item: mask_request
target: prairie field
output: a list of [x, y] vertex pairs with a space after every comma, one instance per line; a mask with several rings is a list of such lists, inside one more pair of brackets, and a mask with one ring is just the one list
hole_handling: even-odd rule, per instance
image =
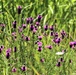
[[0, 75], [76, 75], [76, 0], [0, 0]]

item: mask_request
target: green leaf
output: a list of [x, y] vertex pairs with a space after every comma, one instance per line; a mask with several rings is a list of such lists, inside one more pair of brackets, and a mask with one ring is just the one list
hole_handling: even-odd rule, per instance
[[47, 14], [44, 19], [43, 25], [45, 25], [45, 24], [47, 20]]
[[53, 15], [54, 13], [54, 12], [51, 6], [49, 5], [48, 5], [50, 10]]

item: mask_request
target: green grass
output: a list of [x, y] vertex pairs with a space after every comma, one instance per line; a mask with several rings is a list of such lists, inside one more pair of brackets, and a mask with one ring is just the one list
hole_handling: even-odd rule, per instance
[[[76, 0], [63, 0], [65, 1], [57, 0], [0, 0], [0, 24], [5, 24], [5, 27], [3, 31], [1, 29], [2, 29], [0, 25], [0, 44], [0, 45], [4, 45], [4, 49], [0, 55], [0, 75], [44, 75], [75, 75], [76, 71], [76, 51], [72, 49], [69, 46], [69, 42], [74, 41], [76, 40], [76, 5]], [[60, 33], [63, 29], [68, 35], [68, 37], [66, 37], [61, 41], [59, 46], [54, 44], [52, 41], [53, 37], [50, 37], [50, 30], [49, 30], [45, 32], [49, 35], [47, 36], [43, 36], [42, 40], [40, 41], [43, 43], [42, 46], [42, 51], [40, 52], [38, 52], [37, 48], [39, 47], [33, 43], [37, 40], [38, 40], [37, 36], [39, 35], [43, 35], [42, 32], [43, 31], [44, 31], [43, 27], [46, 23], [47, 24], [49, 25], [47, 26], [56, 25], [56, 27], [55, 32], [59, 32], [58, 33], [60, 37]], [[17, 29], [15, 31], [17, 35], [17, 39], [15, 42], [13, 39], [12, 35], [11, 35], [14, 30], [12, 28], [12, 23], [15, 19], [17, 22], [17, 28], [23, 24], [26, 24], [26, 18], [31, 17], [35, 18], [34, 19], [34, 26], [37, 19], [37, 17], [40, 13], [43, 17], [40, 23], [41, 26], [34, 36], [33, 33], [29, 31], [30, 23], [27, 27], [22, 33], [19, 33]], [[5, 54], [6, 56], [6, 50], [9, 48], [11, 48], [12, 50], [11, 54], [10, 59], [6, 59]], [[56, 66], [57, 62], [58, 59], [60, 58], [63, 57], [65, 61], [66, 62], [62, 62], [62, 65], [59, 67]], [[27, 41], [22, 40], [21, 35], [23, 34], [30, 37], [30, 41], [26, 42]], [[67, 52], [64, 55], [60, 56], [56, 55], [56, 51], [57, 52], [64, 50], [65, 48]], [[24, 63], [27, 68], [27, 71], [23, 72], [22, 72], [20, 68]], [[22, 6], [22, 10], [20, 15], [17, 14], [17, 8], [19, 5]], [[52, 45], [54, 49], [50, 50], [44, 47], [47, 45]], [[13, 67], [15, 67], [17, 68], [17, 72], [13, 73], [11, 71]], [[17, 48], [17, 52], [15, 53], [13, 52], [13, 48], [16, 46]], [[45, 60], [43, 63], [41, 62], [40, 61], [41, 58], [44, 58]], [[69, 60], [70, 58], [72, 61], [72, 63], [70, 65]], [[10, 66], [7, 65], [10, 64]], [[16, 60], [17, 58], [17, 62]]]

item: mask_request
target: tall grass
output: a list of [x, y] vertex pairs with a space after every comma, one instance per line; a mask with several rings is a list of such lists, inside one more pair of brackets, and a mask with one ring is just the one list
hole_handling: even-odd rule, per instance
[[[0, 25], [5, 24], [5, 27], [3, 28], [0, 26], [0, 45], [1, 47], [3, 44], [4, 48], [0, 54], [0, 75], [72, 75], [76, 74], [76, 57], [75, 59], [76, 53], [76, 46], [75, 49], [69, 47], [69, 43], [72, 41], [76, 41], [76, 5], [76, 1], [74, 0], [63, 0], [65, 1], [57, 0], [1, 0], [0, 3]], [[34, 26], [36, 21], [37, 21], [37, 17], [39, 14], [42, 15], [42, 19], [40, 23], [40, 26], [35, 34], [34, 34], [28, 29], [30, 28], [30, 24], [27, 25], [26, 29], [19, 33], [18, 28], [22, 26], [22, 24], [26, 24], [26, 18], [31, 17], [35, 18], [34, 19], [34, 24], [33, 22]], [[52, 41], [55, 36], [54, 37], [50, 36], [50, 32], [52, 32], [48, 29], [46, 32], [44, 29], [44, 25], [52, 26], [53, 24], [55, 27], [55, 31], [53, 32], [57, 32], [59, 37], [61, 37], [61, 33], [60, 33], [63, 29], [67, 34], [64, 39], [62, 39], [59, 45], [56, 44]], [[43, 37], [41, 41], [42, 43], [42, 51], [40, 52], [38, 51], [38, 47], [35, 43], [38, 39], [38, 37], [36, 37], [40, 35], [42, 35]], [[9, 59], [6, 58], [6, 50], [9, 48], [11, 48], [11, 54]], [[58, 59], [59, 59], [62, 58], [64, 59], [64, 62], [61, 62], [61, 66], [60, 67], [56, 66]], [[21, 36], [22, 36], [23, 33], [26, 36], [30, 37], [30, 41], [24, 41]], [[16, 20], [17, 22], [17, 28], [15, 29], [12, 28], [12, 23]], [[61, 52], [62, 50], [66, 50], [65, 54], [60, 56], [61, 55], [56, 55], [56, 52]], [[21, 14], [18, 14], [17, 9], [18, 6], [22, 6]], [[16, 32], [17, 37], [16, 40], [13, 40], [12, 32]], [[24, 65], [28, 68], [27, 69], [26, 71], [22, 71], [21, 68], [22, 65]], [[48, 46], [46, 45], [51, 45], [54, 47], [50, 50], [44, 46]], [[16, 72], [12, 72], [12, 68], [15, 67], [17, 68], [17, 70]], [[17, 52], [13, 52], [14, 48], [15, 47], [17, 48]], [[43, 32], [47, 34], [47, 36], [44, 36], [43, 33]], [[39, 61], [42, 59], [44, 59], [44, 62]], [[72, 62], [69, 62], [69, 61], [71, 58]]]

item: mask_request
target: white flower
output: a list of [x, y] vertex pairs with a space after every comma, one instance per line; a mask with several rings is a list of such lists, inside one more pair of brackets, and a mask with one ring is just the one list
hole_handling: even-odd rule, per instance
[[63, 52], [57, 52], [56, 55], [63, 55], [65, 53]]

